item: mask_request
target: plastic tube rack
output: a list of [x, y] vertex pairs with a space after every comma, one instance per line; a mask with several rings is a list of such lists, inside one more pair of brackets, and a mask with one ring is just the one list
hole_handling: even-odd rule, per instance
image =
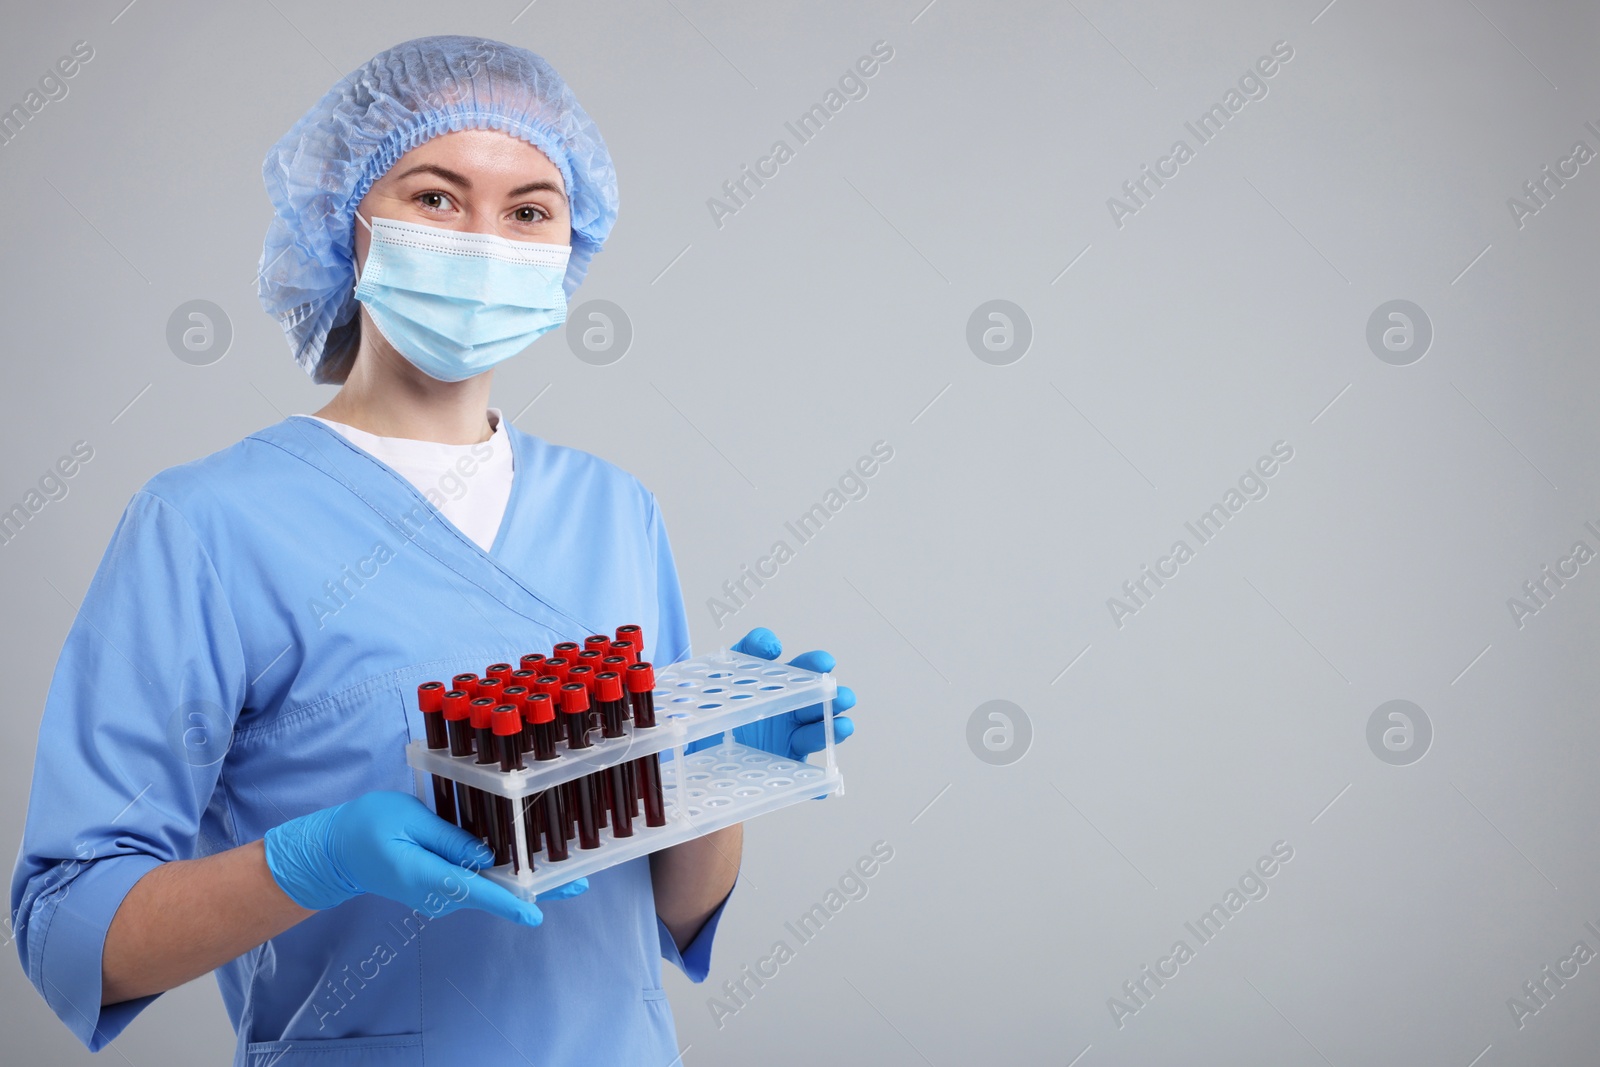
[[[621, 738], [594, 737], [591, 747], [574, 752], [561, 745], [558, 757], [509, 772], [412, 741], [406, 748], [407, 763], [416, 771], [417, 795], [427, 802], [432, 774], [505, 798], [530, 797], [591, 773], [659, 753], [667, 824], [653, 828], [635, 819], [632, 836], [617, 838], [609, 826], [600, 830], [600, 847], [580, 850], [573, 842], [568, 859], [550, 862], [544, 849], [528, 856], [522, 803], [514, 805], [516, 861], [480, 872], [526, 900], [572, 880], [807, 799], [844, 791], [836, 761], [832, 710], [837, 686], [832, 676], [724, 650], [658, 668], [654, 693], [657, 726], [636, 731], [630, 719]], [[733, 742], [733, 727], [818, 704], [823, 707], [825, 745], [823, 766], [780, 757]], [[685, 756], [684, 749], [691, 742], [725, 733], [721, 744]]]

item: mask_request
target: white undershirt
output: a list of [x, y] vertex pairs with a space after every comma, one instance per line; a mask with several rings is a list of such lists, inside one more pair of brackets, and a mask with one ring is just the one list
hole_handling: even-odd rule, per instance
[[495, 539], [509, 500], [513, 476], [513, 455], [499, 408], [488, 408], [493, 433], [488, 441], [467, 446], [391, 437], [381, 437], [347, 425], [307, 415], [339, 432], [349, 441], [395, 470], [436, 506], [450, 522], [487, 552]]

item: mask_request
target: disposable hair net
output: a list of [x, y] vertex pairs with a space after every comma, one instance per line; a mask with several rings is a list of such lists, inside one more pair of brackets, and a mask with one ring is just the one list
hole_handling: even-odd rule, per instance
[[275, 212], [262, 252], [258, 294], [263, 307], [282, 325], [295, 359], [318, 383], [343, 382], [356, 353], [359, 324], [354, 297], [354, 211], [364, 194], [405, 152], [440, 134], [466, 129], [499, 129], [540, 149], [561, 171], [571, 214], [572, 248], [563, 285], [569, 299], [614, 225], [618, 201], [615, 169], [599, 131], [549, 63], [528, 50], [491, 40], [464, 36], [434, 36], [408, 41], [381, 53], [335, 85], [268, 153], [262, 169]]

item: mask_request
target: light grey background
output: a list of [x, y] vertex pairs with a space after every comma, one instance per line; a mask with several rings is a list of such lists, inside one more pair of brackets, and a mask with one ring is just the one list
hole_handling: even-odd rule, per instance
[[[1600, 123], [1594, 5], [1475, 0], [1164, 3], [572, 3], [240, 3], [98, 1], [10, 8], [0, 40], [0, 102], [10, 105], [79, 39], [96, 55], [0, 155], [7, 410], [0, 503], [9, 508], [80, 438], [96, 456], [0, 555], [8, 619], [2, 846], [16, 846], [49, 669], [122, 506], [148, 476], [324, 402], [255, 301], [253, 275], [270, 210], [258, 174], [264, 151], [336, 78], [394, 42], [435, 31], [490, 35], [540, 51], [568, 78], [614, 152], [623, 190], [619, 226], [576, 300], [613, 300], [633, 322], [632, 349], [610, 367], [581, 363], [557, 331], [497, 373], [494, 400], [528, 432], [593, 451], [636, 473], [663, 501], [701, 652], [765, 623], [797, 650], [828, 647], [860, 697], [860, 734], [842, 751], [848, 794], [751, 824], [744, 871], [704, 987], [668, 978], [688, 1063], [795, 1063], [814, 1053], [847, 1063], [1566, 1065], [1594, 1061], [1600, 962], [1590, 963], [1519, 1030], [1506, 1001], [1600, 925], [1595, 706], [1600, 566], [1588, 566], [1519, 630], [1506, 601], [1600, 522], [1594, 351], [1598, 163], [1588, 165], [1519, 230], [1506, 201]], [[209, 977], [160, 998], [100, 1060], [144, 1066], [227, 1063], [233, 1038]], [[895, 458], [720, 631], [705, 604], [880, 438]], [[1122, 628], [1105, 604], [1280, 439], [1295, 458]], [[1120, 230], [1105, 203], [1280, 40], [1295, 57]], [[1277, 840], [1295, 857], [1120, 1030], [1106, 1002], [1159, 957]], [[720, 230], [706, 204], [881, 39], [894, 57]], [[716, 1025], [708, 1003], [881, 840], [895, 858], [735, 1015]], [[8, 1063], [89, 1063], [14, 965], [0, 966], [0, 1036]], [[165, 343], [167, 316], [190, 299], [213, 300], [232, 319], [232, 350], [210, 367], [180, 362]], [[1421, 305], [1435, 336], [1419, 363], [1391, 367], [1366, 347], [1367, 317], [1391, 298]], [[1367, 748], [1368, 715], [1393, 698], [1423, 707], [1435, 733], [1425, 759], [1393, 767]], [[968, 315], [992, 298], [1022, 306], [1035, 334], [1024, 359], [994, 367], [967, 348]], [[1033, 735], [1024, 759], [994, 766], [967, 746], [973, 709], [1002, 698], [1024, 709]]]

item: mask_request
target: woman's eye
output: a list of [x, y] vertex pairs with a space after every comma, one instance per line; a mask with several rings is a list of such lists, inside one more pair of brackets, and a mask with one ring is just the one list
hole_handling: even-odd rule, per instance
[[444, 210], [451, 206], [449, 199], [445, 194], [438, 192], [426, 192], [419, 195], [417, 199], [422, 206], [431, 210]]
[[514, 217], [518, 222], [529, 223], [541, 221], [546, 217], [544, 212], [540, 208], [530, 205], [526, 205], [514, 210]]

